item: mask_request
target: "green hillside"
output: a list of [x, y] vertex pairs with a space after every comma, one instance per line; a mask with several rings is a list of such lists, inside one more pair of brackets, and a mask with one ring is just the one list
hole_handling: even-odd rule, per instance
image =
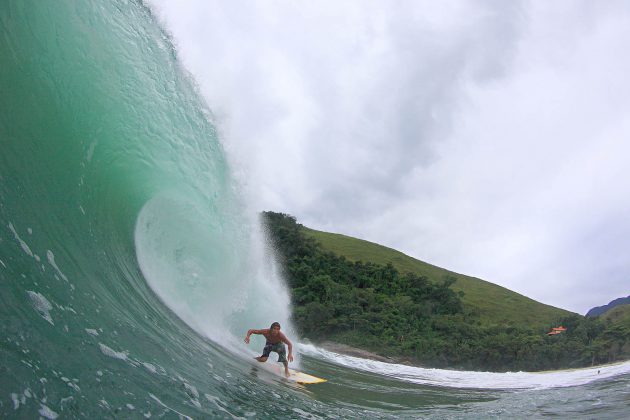
[[600, 317], [614, 324], [620, 324], [625, 326], [630, 327], [630, 304], [616, 306], [602, 314]]
[[[347, 236], [316, 231], [304, 227], [292, 216], [280, 213], [263, 212], [263, 221], [272, 244], [275, 249], [291, 294], [293, 309], [292, 319], [301, 335], [315, 342], [330, 341], [360, 348], [382, 356], [424, 366], [496, 371], [517, 370], [535, 371], [587, 366], [630, 358], [630, 326], [625, 324], [626, 312], [610, 314], [616, 321], [599, 318], [589, 318], [543, 304], [483, 280], [455, 273], [417, 260], [392, 249]], [[547, 335], [551, 326], [566, 326], [563, 334]]]
[[304, 233], [313, 238], [325, 249], [353, 261], [373, 262], [379, 264], [391, 263], [396, 269], [402, 273], [410, 272], [427, 277], [434, 282], [442, 281], [446, 275], [458, 279], [452, 288], [465, 293], [462, 299], [465, 309], [478, 316], [482, 322], [503, 325], [526, 326], [533, 328], [546, 327], [565, 317], [574, 313], [541, 303], [500, 286], [480, 279], [452, 272], [442, 268], [420, 261], [393, 249], [367, 241], [339, 234], [323, 232], [303, 227]]
[[613, 344], [608, 346], [612, 349], [615, 354], [615, 359], [622, 360], [630, 358], [630, 304], [624, 304], [613, 307], [599, 317], [607, 323], [606, 330], [609, 339]]

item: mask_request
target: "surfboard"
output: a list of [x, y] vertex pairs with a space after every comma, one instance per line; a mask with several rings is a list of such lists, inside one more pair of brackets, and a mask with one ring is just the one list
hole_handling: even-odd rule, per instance
[[327, 380], [322, 378], [316, 377], [312, 375], [290, 369], [289, 368], [290, 376], [288, 380], [297, 382], [299, 384], [315, 384], [320, 383], [327, 382]]
[[315, 384], [320, 383], [327, 382], [327, 379], [320, 378], [303, 372], [297, 371], [293, 369], [289, 369], [290, 376], [287, 378], [284, 373], [284, 367], [279, 365], [271, 365], [273, 372], [286, 379], [293, 382], [304, 385], [307, 384]]

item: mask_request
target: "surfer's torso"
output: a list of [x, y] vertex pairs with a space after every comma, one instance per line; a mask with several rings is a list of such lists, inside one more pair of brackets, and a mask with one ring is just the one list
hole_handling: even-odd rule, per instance
[[271, 330], [270, 329], [266, 329], [261, 331], [261, 333], [269, 344], [276, 344], [281, 342], [285, 342], [285, 344], [288, 340], [282, 332], [278, 331], [277, 334], [273, 334]]

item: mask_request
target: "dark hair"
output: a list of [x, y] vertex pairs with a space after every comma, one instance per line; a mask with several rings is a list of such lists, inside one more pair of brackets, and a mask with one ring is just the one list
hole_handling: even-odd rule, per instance
[[276, 325], [279, 328], [281, 328], [280, 324], [277, 322], [273, 322], [271, 325], [270, 329], [273, 329]]

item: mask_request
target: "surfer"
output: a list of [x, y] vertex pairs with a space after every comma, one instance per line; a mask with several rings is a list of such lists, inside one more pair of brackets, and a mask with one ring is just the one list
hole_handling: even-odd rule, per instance
[[[290, 375], [288, 367], [288, 363], [293, 361], [292, 350], [292, 344], [284, 334], [280, 331], [281, 327], [278, 322], [273, 322], [269, 329], [249, 329], [244, 341], [249, 344], [251, 334], [259, 334], [264, 336], [266, 340], [266, 343], [261, 356], [254, 358], [260, 362], [266, 362], [269, 356], [272, 351], [278, 353], [278, 362], [283, 362], [285, 369], [285, 374], [288, 378]], [[288, 361], [286, 355], [285, 342], [288, 347]]]

